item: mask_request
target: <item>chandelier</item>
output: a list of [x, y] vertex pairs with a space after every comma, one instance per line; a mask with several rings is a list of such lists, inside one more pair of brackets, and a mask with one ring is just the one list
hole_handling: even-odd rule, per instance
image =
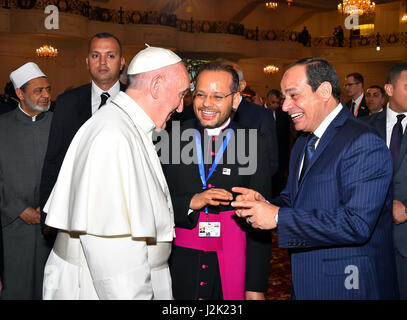
[[[374, 14], [375, 12], [375, 6], [376, 6], [375, 2], [371, 2], [370, 0], [343, 0], [338, 5], [338, 11], [343, 14], [347, 14], [352, 15], [357, 14], [360, 16], [365, 14], [367, 15]], [[354, 7], [356, 8], [351, 8]]]
[[268, 2], [265, 4], [268, 9], [273, 9], [273, 10], [277, 8], [278, 7], [278, 3], [276, 2]]
[[275, 74], [279, 72], [279, 67], [278, 67], [274, 65], [267, 65], [267, 66], [263, 68], [264, 73], [269, 74]]
[[38, 57], [53, 58], [55, 58], [58, 54], [58, 50], [54, 48], [50, 45], [44, 45], [37, 49], [36, 48], [36, 53]]
[[402, 16], [401, 21], [403, 23], [407, 23], [407, 13], [406, 13]]

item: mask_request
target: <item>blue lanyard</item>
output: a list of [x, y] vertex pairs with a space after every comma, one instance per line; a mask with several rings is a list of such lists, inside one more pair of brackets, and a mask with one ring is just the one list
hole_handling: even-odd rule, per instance
[[[200, 135], [197, 129], [195, 129], [196, 146], [198, 162], [199, 172], [203, 187], [202, 189], [205, 190], [207, 189], [207, 182], [215, 170], [219, 162], [222, 157], [227, 146], [229, 142], [233, 132], [232, 124], [231, 124], [226, 136], [226, 137], [223, 141], [222, 145], [219, 149], [207, 177], [205, 175], [202, 146]], [[205, 207], [205, 213], [208, 219], [208, 209], [209, 208]]]

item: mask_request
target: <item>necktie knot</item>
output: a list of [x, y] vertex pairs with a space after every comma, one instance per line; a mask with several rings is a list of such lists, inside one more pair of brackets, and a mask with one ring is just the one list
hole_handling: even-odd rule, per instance
[[307, 145], [307, 149], [308, 149], [313, 152], [315, 151], [315, 145], [318, 139], [318, 137], [312, 133], [310, 133], [308, 137]]
[[401, 122], [406, 116], [403, 114], [398, 114], [397, 117], [397, 123], [401, 123]]
[[99, 108], [106, 104], [107, 99], [111, 96], [110, 95], [108, 92], [103, 92], [101, 95], [101, 102], [99, 106]]
[[311, 159], [315, 150], [315, 145], [317, 141], [319, 138], [315, 135], [313, 133], [309, 133], [308, 137], [307, 138], [306, 146], [304, 156], [302, 170], [301, 170], [299, 182], [301, 182], [302, 178]]

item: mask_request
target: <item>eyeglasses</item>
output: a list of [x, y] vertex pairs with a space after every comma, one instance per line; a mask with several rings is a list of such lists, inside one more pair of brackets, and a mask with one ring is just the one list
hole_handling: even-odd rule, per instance
[[355, 82], [351, 83], [348, 83], [344, 85], [344, 88], [353, 86], [354, 85], [361, 83], [359, 82]]
[[[209, 94], [209, 99], [215, 102], [216, 103], [221, 103], [225, 100], [224, 99], [231, 95], [235, 94], [237, 92], [232, 92], [226, 95], [219, 93], [218, 93], [214, 95], [210, 95]], [[198, 92], [199, 93], [194, 93], [193, 98], [199, 100], [206, 100], [206, 99], [208, 96], [208, 95]]]

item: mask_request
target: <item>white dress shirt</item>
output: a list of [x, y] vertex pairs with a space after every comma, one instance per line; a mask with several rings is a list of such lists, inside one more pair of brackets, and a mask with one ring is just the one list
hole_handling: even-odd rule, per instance
[[[397, 113], [390, 108], [388, 103], [387, 109], [386, 107], [387, 112], [386, 117], [386, 143], [389, 148], [390, 148], [390, 144], [392, 132], [394, 126], [397, 122], [397, 115], [400, 113]], [[401, 125], [402, 123], [403, 132], [404, 134], [406, 127], [407, 123], [407, 112], [406, 112], [402, 114], [406, 115], [406, 117], [402, 120]]]
[[359, 111], [360, 108], [358, 108], [361, 103], [362, 100], [364, 96], [364, 93], [362, 93], [356, 100], [352, 100], [352, 103], [355, 102], [354, 115], [356, 116], [358, 111]]
[[106, 104], [110, 102], [120, 91], [120, 84], [119, 80], [107, 91], [105, 91], [101, 89], [92, 81], [92, 88], [91, 93], [92, 91], [91, 97], [92, 111], [92, 115], [98, 110], [101, 102], [101, 94], [104, 92], [108, 92], [110, 96], [107, 100]]
[[[328, 127], [334, 119], [339, 113], [342, 109], [343, 107], [341, 103], [339, 103], [337, 107], [325, 118], [314, 132], [313, 131], [314, 135], [318, 137], [318, 139], [315, 144], [315, 149], [316, 149], [319, 143], [321, 138], [327, 129]], [[304, 154], [303, 156], [299, 172], [298, 180], [299, 179], [303, 164], [304, 158]]]

